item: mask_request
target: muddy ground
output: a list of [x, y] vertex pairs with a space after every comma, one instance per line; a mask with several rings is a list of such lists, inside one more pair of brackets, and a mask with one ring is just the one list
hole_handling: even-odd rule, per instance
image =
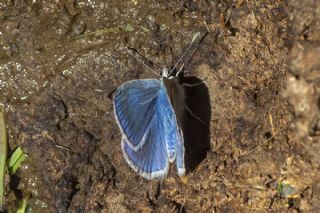
[[[130, 0], [126, 1], [78, 0], [5, 0], [0, 2], [0, 102], [7, 114], [10, 152], [19, 144], [29, 156], [23, 167], [7, 182], [6, 211], [13, 212], [24, 195], [31, 194], [28, 204], [32, 212], [320, 212], [320, 63], [320, 4], [319, 0], [261, 1], [208, 1], [204, 0], [154, 1]], [[173, 66], [196, 32], [208, 32], [184, 70], [187, 81], [205, 81], [204, 85], [187, 89], [187, 105], [203, 122], [186, 113], [184, 128], [187, 154], [186, 158], [188, 171], [185, 177], [179, 178], [173, 165], [164, 181], [149, 181], [139, 176], [128, 167], [122, 155], [120, 144], [121, 134], [114, 120], [112, 102], [114, 90], [122, 83], [131, 79], [157, 77], [124, 51], [123, 47], [132, 47], [145, 57], [161, 67]], [[288, 184], [296, 190], [290, 195], [281, 195], [275, 186], [279, 182]]]

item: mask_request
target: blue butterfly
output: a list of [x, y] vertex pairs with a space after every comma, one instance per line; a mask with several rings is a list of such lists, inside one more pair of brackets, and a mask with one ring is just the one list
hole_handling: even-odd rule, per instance
[[[114, 98], [114, 112], [116, 120], [122, 134], [121, 146], [124, 157], [131, 168], [145, 178], [150, 179], [162, 179], [167, 175], [169, 168], [169, 163], [175, 162], [179, 176], [185, 175], [185, 166], [184, 157], [185, 153], [183, 133], [181, 127], [184, 108], [185, 92], [183, 87], [179, 82], [178, 76], [181, 70], [174, 75], [165, 68], [160, 79], [153, 79], [131, 80], [123, 84], [116, 90]], [[189, 47], [190, 47], [195, 38], [194, 38]]]
[[127, 82], [123, 84], [116, 90], [114, 98], [114, 111], [116, 120], [122, 133], [122, 138], [121, 142], [123, 154], [125, 159], [131, 168], [147, 179], [157, 178], [162, 179], [167, 175], [169, 167], [169, 162], [176, 162], [177, 169], [180, 176], [184, 175], [185, 171], [184, 154], [185, 153], [184, 146], [183, 133], [181, 127], [181, 119], [183, 111], [184, 95], [184, 90], [177, 76], [169, 76], [167, 70], [164, 70], [160, 80], [155, 79], [133, 80]]

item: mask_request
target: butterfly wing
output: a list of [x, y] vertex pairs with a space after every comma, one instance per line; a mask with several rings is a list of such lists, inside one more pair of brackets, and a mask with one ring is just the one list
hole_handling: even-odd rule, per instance
[[136, 151], [142, 148], [146, 141], [146, 133], [151, 126], [151, 124], [155, 111], [156, 111], [157, 97], [161, 87], [160, 81], [155, 79], [147, 79], [143, 80], [132, 80], [125, 83], [120, 86], [116, 91], [114, 98], [114, 109], [115, 117], [125, 140], [132, 150]]
[[183, 138], [183, 134], [181, 129], [179, 129], [180, 131], [180, 136], [181, 140], [177, 142], [177, 149], [176, 164], [179, 176], [183, 176], [185, 173], [185, 160], [184, 162], [185, 151]]
[[184, 151], [182, 133], [177, 123], [175, 113], [165, 88], [162, 81], [156, 80], [134, 80], [126, 83], [119, 87], [115, 94], [114, 105], [115, 116], [118, 122], [120, 128], [123, 134], [122, 139], [122, 150], [127, 163], [142, 176], [148, 179], [165, 177], [168, 171], [169, 165], [169, 161], [171, 162], [177, 158], [177, 166], [179, 175], [184, 175]]
[[163, 135], [159, 134], [158, 129], [151, 128], [148, 134], [148, 141], [142, 148], [137, 151], [132, 150], [123, 136], [122, 141], [122, 150], [125, 158], [127, 162], [133, 170], [137, 172], [142, 176], [148, 179], [158, 178], [161, 179], [165, 177], [168, 171], [169, 163], [165, 146]]

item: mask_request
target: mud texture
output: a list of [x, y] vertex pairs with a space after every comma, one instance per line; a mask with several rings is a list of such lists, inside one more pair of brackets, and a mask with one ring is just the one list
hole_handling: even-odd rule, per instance
[[[264, 1], [236, 1], [204, 0], [154, 1], [130, 0], [126, 1], [80, 0], [5, 0], [0, 2], [0, 102], [7, 114], [10, 151], [19, 145], [29, 156], [23, 167], [11, 178], [7, 186], [6, 212], [14, 212], [21, 198], [29, 194], [28, 206], [34, 212], [320, 212], [320, 2], [316, 0]], [[114, 120], [112, 102], [114, 90], [124, 82], [132, 79], [153, 78], [157, 77], [124, 51], [125, 46], [133, 48], [143, 56], [161, 67], [173, 66], [197, 32], [209, 32], [184, 68], [184, 82], [205, 82], [200, 86], [187, 88], [187, 105], [199, 119], [186, 112], [184, 125], [187, 171], [186, 177], [178, 178], [174, 164], [170, 169], [168, 177], [162, 181], [149, 181], [139, 176], [128, 167], [122, 155], [120, 144], [121, 134]], [[289, 196], [282, 196], [276, 187], [276, 183], [287, 183], [296, 190]]]

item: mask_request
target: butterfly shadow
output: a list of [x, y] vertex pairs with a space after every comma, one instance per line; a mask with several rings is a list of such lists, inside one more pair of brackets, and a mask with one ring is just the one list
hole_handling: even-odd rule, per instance
[[[184, 135], [185, 153], [185, 164], [187, 172], [191, 172], [206, 158], [207, 152], [210, 148], [210, 127], [211, 109], [208, 89], [203, 82], [202, 84], [195, 86], [190, 87], [186, 87], [186, 106], [191, 110], [192, 114], [186, 110], [183, 120], [182, 127]], [[182, 83], [193, 84], [197, 84], [202, 82], [199, 78], [193, 77], [182, 77]]]

